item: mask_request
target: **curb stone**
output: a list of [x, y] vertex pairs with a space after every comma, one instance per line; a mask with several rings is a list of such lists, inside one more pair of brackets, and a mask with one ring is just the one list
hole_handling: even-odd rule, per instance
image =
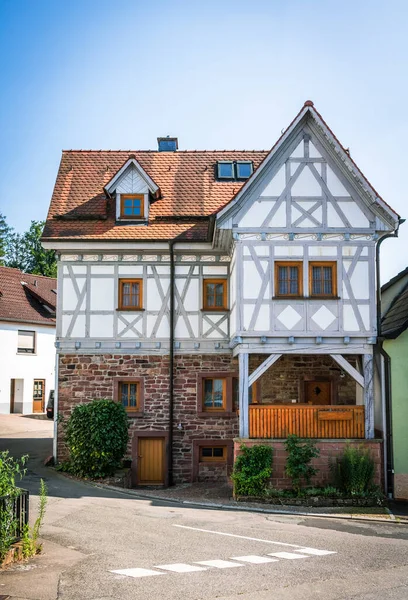
[[329, 513], [315, 513], [304, 511], [273, 509], [258, 507], [254, 507], [231, 504], [226, 504], [202, 501], [185, 500], [161, 496], [140, 493], [131, 489], [126, 489], [100, 483], [86, 482], [95, 487], [102, 489], [112, 490], [126, 495], [145, 500], [158, 500], [175, 504], [222, 510], [248, 512], [252, 512], [290, 516], [296, 516], [312, 518], [328, 518], [340, 520], [352, 520], [368, 522], [379, 522], [397, 525], [401, 523], [408, 524], [408, 520], [398, 518], [387, 508], [388, 517], [373, 516], [372, 517], [349, 514], [342, 515]]

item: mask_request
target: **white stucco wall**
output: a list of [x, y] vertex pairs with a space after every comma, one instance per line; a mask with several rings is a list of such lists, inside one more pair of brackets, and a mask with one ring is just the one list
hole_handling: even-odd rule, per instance
[[[55, 328], [45, 326], [0, 322], [0, 414], [10, 413], [10, 388], [12, 379], [16, 379], [15, 390], [14, 412], [28, 414], [33, 412], [33, 385], [34, 379], [45, 379], [45, 406], [48, 400], [49, 390], [54, 389], [55, 343]], [[17, 354], [18, 330], [36, 331], [36, 354]]]

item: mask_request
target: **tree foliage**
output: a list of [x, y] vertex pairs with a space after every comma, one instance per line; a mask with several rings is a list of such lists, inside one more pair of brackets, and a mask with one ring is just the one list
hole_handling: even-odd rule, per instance
[[5, 216], [0, 213], [0, 265], [19, 269], [24, 272], [51, 277], [56, 277], [57, 271], [57, 265], [54, 250], [45, 250], [42, 246], [40, 240], [44, 225], [44, 221], [31, 221], [31, 225], [27, 231], [23, 233], [18, 233], [8, 225]]

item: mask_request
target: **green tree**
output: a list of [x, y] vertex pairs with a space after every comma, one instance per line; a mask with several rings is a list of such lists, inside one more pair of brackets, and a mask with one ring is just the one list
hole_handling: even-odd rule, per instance
[[32, 221], [29, 229], [22, 237], [22, 241], [26, 263], [25, 271], [29, 273], [53, 277], [57, 277], [57, 264], [54, 250], [45, 250], [42, 246], [40, 240], [44, 226], [44, 221]]
[[53, 277], [57, 277], [57, 264], [54, 250], [45, 250], [42, 246], [40, 240], [44, 225], [44, 221], [31, 221], [31, 225], [27, 231], [21, 234], [16, 232], [8, 225], [4, 216], [0, 214], [0, 265], [18, 269], [24, 272], [28, 273]]
[[0, 212], [0, 266], [5, 266], [7, 261], [6, 259], [8, 244], [11, 232], [12, 232], [12, 228], [8, 225], [6, 221], [6, 217]]

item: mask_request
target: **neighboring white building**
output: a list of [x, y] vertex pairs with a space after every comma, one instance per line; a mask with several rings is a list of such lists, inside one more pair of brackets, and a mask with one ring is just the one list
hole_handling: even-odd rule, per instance
[[17, 269], [0, 266], [0, 414], [15, 413], [27, 414], [44, 412], [49, 391], [54, 388], [56, 283], [56, 279], [24, 273]]

